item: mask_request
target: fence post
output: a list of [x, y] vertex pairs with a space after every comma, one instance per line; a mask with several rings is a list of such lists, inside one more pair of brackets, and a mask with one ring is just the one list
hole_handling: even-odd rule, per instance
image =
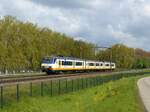
[[61, 90], [60, 83], [60, 78], [58, 81], [58, 94], [60, 94], [60, 88]]
[[95, 77], [95, 86], [97, 86], [97, 77]]
[[66, 78], [66, 94], [68, 91], [68, 82]]
[[53, 89], [53, 81], [51, 79], [51, 95], [52, 97]]
[[16, 93], [17, 101], [19, 101], [20, 94], [19, 93], [19, 84], [17, 82], [16, 89]]
[[1, 110], [3, 107], [3, 86], [0, 87], [1, 89], [1, 100], [0, 98]]
[[41, 96], [43, 96], [43, 82], [41, 82]]
[[77, 79], [78, 84], [77, 85], [78, 90], [81, 88], [79, 87], [80, 85], [79, 86], [80, 79]]
[[99, 85], [99, 77], [97, 77], [97, 85]]
[[88, 87], [87, 82], [87, 77], [86, 80], [86, 89]]
[[97, 86], [97, 77], [95, 77], [95, 86]]
[[32, 81], [30, 84], [30, 96], [32, 96]]
[[72, 78], [72, 92], [74, 91], [74, 87], [73, 89], [74, 84], [74, 80]]
[[98, 77], [98, 85], [101, 84], [100, 77]]
[[96, 77], [96, 85], [98, 85], [98, 77]]
[[95, 85], [95, 77], [93, 77], [92, 80], [92, 87], [96, 86]]
[[87, 78], [87, 88], [88, 86], [91, 87], [92, 83], [91, 85], [92, 81], [91, 82], [92, 78]]
[[95, 81], [93, 76], [92, 81], [91, 85], [93, 85], [91, 87], [95, 86]]
[[116, 80], [115, 79], [115, 76], [112, 76], [111, 82], [112, 81]]
[[104, 78], [102, 76], [101, 80], [101, 84], [105, 83], [104, 82]]
[[92, 86], [96, 86], [96, 84], [95, 77], [93, 78], [94, 82], [94, 85]]
[[102, 84], [101, 83], [101, 79], [102, 78], [98, 77], [98, 85]]
[[93, 77], [88, 79], [89, 81], [89, 87], [92, 87], [93, 83]]
[[100, 80], [100, 84], [103, 84], [103, 78], [101, 76]]
[[83, 88], [83, 77], [82, 79], [82, 90]]

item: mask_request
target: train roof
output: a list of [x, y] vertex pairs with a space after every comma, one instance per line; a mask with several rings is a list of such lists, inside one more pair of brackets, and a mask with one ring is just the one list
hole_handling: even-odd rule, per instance
[[[79, 58], [71, 57], [57, 56], [48, 56], [43, 58], [54, 58], [68, 60], [66, 59], [71, 60], [75, 60], [84, 61], [88, 61], [91, 62], [89, 61], [96, 62], [100, 62], [107, 63], [111, 63], [108, 61], [104, 61], [92, 60], [88, 60]], [[113, 63], [115, 62], [110, 62]]]
[[79, 60], [84, 61], [86, 59], [82, 59], [73, 57], [65, 57], [53, 56], [53, 58], [62, 59], [75, 60]]
[[83, 59], [73, 57], [69, 57], [59, 56], [47, 56], [43, 58], [51, 58], [64, 59], [77, 60], [85, 60]]

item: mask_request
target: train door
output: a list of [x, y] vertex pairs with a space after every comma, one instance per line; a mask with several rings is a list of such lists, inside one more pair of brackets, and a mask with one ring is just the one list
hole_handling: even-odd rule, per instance
[[59, 69], [61, 69], [62, 63], [61, 59], [60, 61], [59, 59]]
[[74, 59], [73, 64], [73, 68], [75, 71], [76, 62]]
[[85, 69], [86, 71], [86, 59], [84, 62]]

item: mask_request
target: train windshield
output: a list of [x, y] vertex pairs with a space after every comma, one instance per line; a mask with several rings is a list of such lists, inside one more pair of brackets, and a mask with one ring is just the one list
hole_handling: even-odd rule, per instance
[[42, 63], [47, 63], [51, 64], [55, 63], [56, 59], [57, 58], [43, 58]]

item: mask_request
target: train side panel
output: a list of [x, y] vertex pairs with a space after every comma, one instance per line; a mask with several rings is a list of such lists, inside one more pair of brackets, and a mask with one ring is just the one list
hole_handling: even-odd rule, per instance
[[44, 68], [47, 73], [52, 72], [67, 71], [90, 71], [97, 70], [101, 71], [115, 69], [116, 67], [115, 63], [109, 62], [92, 61], [88, 60], [76, 59], [63, 58], [55, 57], [51, 59], [49, 59], [49, 63], [46, 62], [46, 63], [44, 63], [45, 61], [44, 60], [42, 64], [41, 62], [41, 67]]

